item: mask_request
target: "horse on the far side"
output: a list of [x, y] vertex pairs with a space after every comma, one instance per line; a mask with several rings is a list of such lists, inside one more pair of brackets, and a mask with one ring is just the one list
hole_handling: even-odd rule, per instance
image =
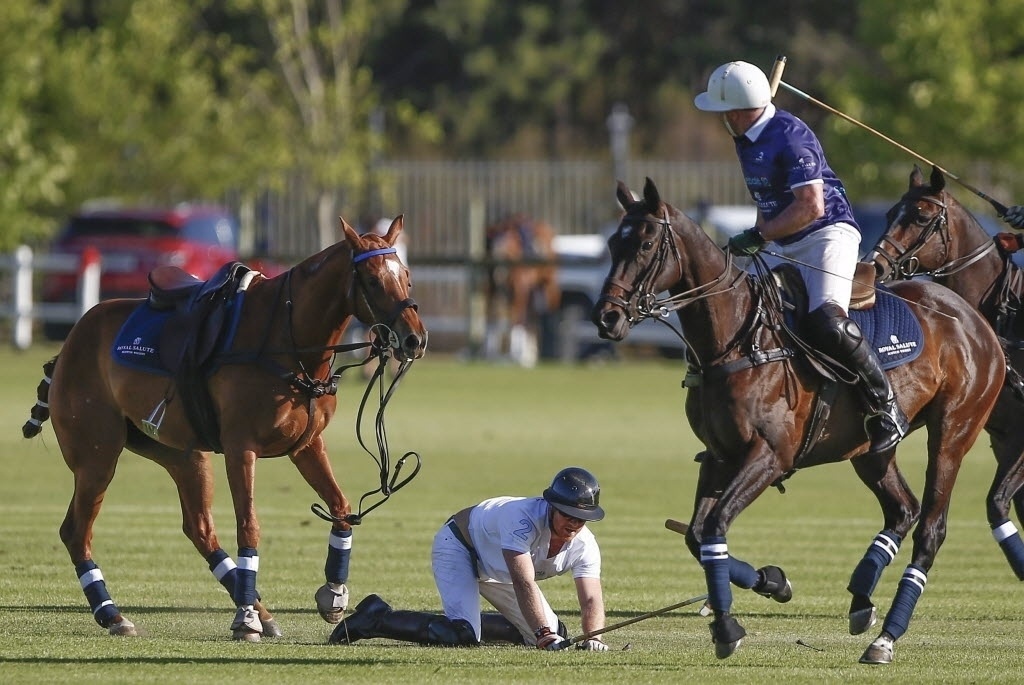
[[561, 296], [557, 275], [557, 259], [554, 246], [555, 230], [549, 223], [531, 218], [522, 213], [512, 213], [486, 228], [487, 256], [489, 263], [486, 285], [487, 315], [487, 335], [485, 343], [485, 356], [491, 359], [500, 355], [504, 347], [502, 343], [506, 329], [508, 333], [508, 356], [520, 366], [534, 366], [538, 355], [537, 333], [551, 323], [551, 318], [558, 312]]

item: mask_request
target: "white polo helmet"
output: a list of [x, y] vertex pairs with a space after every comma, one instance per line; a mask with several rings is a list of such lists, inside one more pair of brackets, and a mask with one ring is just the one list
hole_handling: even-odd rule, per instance
[[711, 112], [723, 112], [741, 109], [752, 109], [767, 106], [771, 100], [769, 81], [763, 71], [755, 65], [742, 61], [733, 61], [718, 67], [709, 78], [707, 90], [695, 97], [694, 104], [699, 110]]

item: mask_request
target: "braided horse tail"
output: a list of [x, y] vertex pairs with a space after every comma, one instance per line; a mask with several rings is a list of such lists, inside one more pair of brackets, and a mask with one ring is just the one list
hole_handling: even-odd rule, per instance
[[44, 377], [40, 382], [37, 388], [37, 400], [30, 412], [31, 417], [23, 426], [23, 437], [31, 438], [39, 434], [42, 430], [42, 424], [50, 418], [50, 413], [48, 399], [51, 381], [57, 357], [55, 356], [43, 365]]

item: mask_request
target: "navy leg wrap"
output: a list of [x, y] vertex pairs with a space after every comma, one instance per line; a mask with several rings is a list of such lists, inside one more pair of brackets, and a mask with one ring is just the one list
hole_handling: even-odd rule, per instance
[[912, 564], [908, 565], [900, 582], [890, 610], [885, 619], [882, 631], [890, 633], [895, 641], [906, 632], [917, 602], [923, 591], [927, 581], [927, 574], [919, 567]]
[[227, 591], [233, 596], [237, 578], [237, 567], [235, 563], [225, 551], [221, 549], [217, 549], [206, 558], [211, 572]]
[[328, 583], [346, 583], [349, 575], [349, 565], [352, 543], [352, 529], [345, 531], [338, 531], [332, 530], [329, 537], [329, 545], [325, 568], [325, 576]]
[[1019, 580], [1024, 580], [1024, 544], [1015, 525], [1008, 518], [992, 530], [993, 537], [999, 545], [1016, 575]]
[[120, 613], [120, 612], [107, 591], [102, 573], [97, 565], [90, 560], [76, 564], [75, 569], [84, 593], [89, 603], [95, 619], [101, 627], [107, 628]]
[[236, 581], [234, 591], [232, 596], [236, 606], [252, 606], [257, 599], [256, 586], [256, 579], [259, 563], [259, 556], [256, 548], [239, 548], [238, 557], [238, 567], [236, 571]]
[[729, 577], [732, 584], [744, 589], [749, 589], [755, 586], [760, 579], [757, 570], [746, 562], [730, 556], [729, 559]]
[[731, 610], [732, 596], [730, 581], [730, 559], [725, 537], [713, 537], [705, 540], [701, 545], [700, 549], [701, 563], [704, 569], [709, 597], [709, 601], [713, 610], [727, 612]]
[[891, 563], [899, 549], [901, 541], [900, 537], [891, 531], [883, 530], [876, 536], [853, 572], [847, 590], [854, 595], [871, 596], [886, 566]]

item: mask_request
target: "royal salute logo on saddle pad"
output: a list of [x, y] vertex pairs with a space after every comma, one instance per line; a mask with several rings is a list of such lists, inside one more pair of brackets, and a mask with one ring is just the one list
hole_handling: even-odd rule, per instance
[[877, 295], [875, 305], [868, 310], [851, 310], [850, 317], [860, 326], [866, 340], [870, 341], [877, 353], [883, 368], [887, 370], [916, 359], [923, 349], [923, 334], [920, 324], [908, 304], [883, 285], [876, 284]]
[[[174, 373], [161, 358], [161, 340], [166, 323], [177, 313], [173, 310], [163, 310], [153, 309], [148, 300], [135, 309], [126, 321], [115, 340], [111, 351], [115, 362], [156, 375], [170, 376]], [[244, 293], [237, 293], [229, 306], [228, 317], [214, 351], [214, 355], [229, 349], [233, 341], [238, 322], [238, 317], [244, 297]]]

